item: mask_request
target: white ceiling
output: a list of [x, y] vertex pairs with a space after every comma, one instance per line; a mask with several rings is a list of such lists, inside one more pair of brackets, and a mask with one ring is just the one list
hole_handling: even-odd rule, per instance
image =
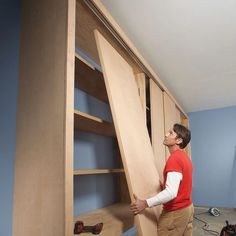
[[236, 4], [236, 0], [101, 0], [104, 5], [144, 57], [156, 72], [160, 78], [186, 112], [190, 112], [224, 107], [236, 105]]

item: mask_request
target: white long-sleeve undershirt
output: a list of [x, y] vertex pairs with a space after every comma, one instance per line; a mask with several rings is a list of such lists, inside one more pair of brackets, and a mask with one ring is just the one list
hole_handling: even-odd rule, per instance
[[182, 177], [182, 173], [178, 172], [169, 172], [167, 173], [166, 188], [156, 195], [155, 196], [148, 199], [146, 199], [146, 201], [148, 205], [148, 207], [152, 207], [158, 205], [163, 204], [172, 200], [176, 197], [178, 192], [179, 186], [183, 176]]

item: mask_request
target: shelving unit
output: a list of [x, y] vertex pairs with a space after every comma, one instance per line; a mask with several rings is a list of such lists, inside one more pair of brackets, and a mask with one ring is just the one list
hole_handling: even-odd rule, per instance
[[[134, 225], [134, 218], [129, 209], [130, 199], [127, 183], [129, 179], [126, 170], [121, 163], [114, 167], [80, 168], [73, 169], [74, 135], [82, 136], [86, 133], [97, 138], [104, 139], [116, 138], [114, 125], [103, 117], [74, 107], [74, 88], [79, 88], [84, 92], [108, 105], [109, 103], [102, 72], [99, 68], [93, 65], [75, 52], [77, 47], [94, 62], [100, 65], [94, 34], [96, 28], [132, 68], [135, 76], [139, 74], [138, 85], [144, 113], [139, 116], [146, 116], [146, 105], [150, 110], [148, 120], [151, 130], [152, 145], [156, 152], [157, 166], [161, 166], [160, 161], [164, 155], [159, 153], [162, 138], [168, 123], [174, 120], [172, 116], [176, 116], [176, 107], [180, 110], [181, 122], [188, 126], [188, 120], [187, 116], [156, 74], [141, 55], [99, 0], [55, 0], [34, 2], [22, 0], [22, 21], [20, 55], [20, 77], [19, 82], [15, 164], [13, 226], [12, 233], [17, 236], [46, 235], [60, 235], [71, 236], [73, 232], [74, 220], [84, 220], [86, 225], [92, 225], [102, 221], [104, 226], [101, 236], [119, 236]], [[96, 180], [103, 184], [103, 189], [107, 187], [103, 180], [108, 177], [116, 180], [114, 187], [118, 190], [116, 203], [73, 218], [73, 201], [74, 180], [78, 181], [78, 187], [86, 187], [87, 181], [95, 185]], [[152, 94], [146, 96], [145, 78], [154, 82], [159, 92], [157, 101]], [[167, 103], [162, 102], [164, 92], [168, 94], [174, 104], [171, 109]], [[165, 113], [161, 118], [160, 111]], [[109, 161], [112, 155], [107, 155]], [[154, 101], [158, 102], [158, 109], [155, 102]], [[91, 188], [87, 186], [90, 192]]]
[[[101, 235], [107, 236], [120, 235], [130, 228], [134, 225], [134, 215], [129, 211], [130, 199], [128, 189], [123, 167], [120, 160], [120, 167], [116, 168], [88, 169], [78, 169], [74, 170], [74, 176], [77, 178], [86, 178], [92, 175], [115, 175], [114, 178], [118, 179], [119, 186], [115, 187], [118, 189], [118, 202], [87, 213], [74, 218], [74, 221], [80, 220], [84, 221], [86, 225], [91, 225], [95, 224], [99, 221], [104, 223], [103, 229]], [[102, 72], [96, 69], [94, 65], [77, 53], [75, 53], [75, 89], [79, 89], [90, 96], [94, 97], [108, 105], [109, 103], [104, 80]], [[74, 112], [74, 130], [82, 131], [112, 138], [116, 141], [116, 135], [114, 127], [114, 124], [98, 117], [76, 109]], [[82, 6], [84, 7], [83, 3], [77, 3], [77, 12]], [[79, 49], [85, 54], [88, 53], [83, 46]], [[82, 34], [81, 33], [78, 29], [78, 34]], [[80, 13], [77, 14], [81, 17]], [[79, 43], [78, 46], [82, 46]], [[95, 61], [97, 64], [99, 61]], [[80, 179], [76, 180], [80, 182]], [[91, 54], [89, 54], [90, 58]]]
[[[101, 235], [107, 236], [116, 235], [120, 235], [134, 225], [134, 217], [129, 209], [130, 202], [127, 189], [127, 185], [124, 174], [124, 168], [116, 168], [114, 169], [78, 169], [74, 170], [74, 176], [84, 176], [108, 174], [116, 174], [120, 184], [119, 189], [119, 195], [120, 202], [96, 210], [74, 218], [74, 221], [80, 220], [84, 221], [87, 225], [91, 225], [95, 224], [99, 221], [103, 222], [104, 226]], [[103, 74], [87, 61], [75, 52], [75, 88], [79, 89], [88, 94], [107, 104], [109, 104], [104, 81]], [[115, 131], [113, 123], [104, 120], [100, 118], [84, 112], [74, 109], [74, 129], [77, 130], [109, 137], [115, 139], [116, 137]], [[84, 235], [88, 235], [86, 232]]]

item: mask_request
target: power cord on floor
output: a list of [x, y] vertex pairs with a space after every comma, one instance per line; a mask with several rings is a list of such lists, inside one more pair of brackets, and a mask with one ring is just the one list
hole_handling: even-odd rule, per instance
[[200, 215], [206, 213], [208, 213], [208, 210], [207, 212], [203, 212], [198, 214], [195, 214], [193, 217], [197, 220], [205, 224], [204, 225], [202, 228], [202, 229], [212, 235], [219, 236], [219, 233], [217, 231], [209, 229], [210, 225], [205, 221], [202, 220], [197, 217], [196, 216], [196, 215]]

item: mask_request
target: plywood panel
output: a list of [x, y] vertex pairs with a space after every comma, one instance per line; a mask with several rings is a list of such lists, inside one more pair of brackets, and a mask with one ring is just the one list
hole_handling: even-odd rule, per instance
[[20, 55], [20, 71], [17, 122], [15, 168], [14, 195], [13, 224], [13, 236], [25, 236], [40, 235], [51, 236], [62, 235], [71, 236], [73, 232], [73, 138], [74, 62], [75, 2], [71, 0], [47, 0], [37, 1], [23, 0], [21, 5], [22, 13], [22, 24]]
[[171, 128], [173, 127], [174, 123], [176, 123], [176, 107], [174, 102], [173, 101], [166, 92], [163, 92], [164, 98], [164, 107], [165, 123], [165, 132], [166, 132]]
[[[180, 113], [181, 117], [181, 123], [186, 127], [190, 129], [189, 121], [187, 117], [182, 113]], [[186, 146], [185, 151], [187, 153], [191, 160], [191, 147], [190, 143]]]
[[[177, 119], [176, 111], [177, 113], [175, 104], [168, 94], [165, 92], [163, 92], [164, 102], [164, 109], [165, 127], [165, 133], [167, 133], [169, 129], [171, 129], [176, 122], [177, 122], [176, 117]], [[169, 156], [169, 151], [167, 147], [166, 150], [166, 160]]]
[[[95, 32], [96, 42], [98, 47], [99, 55], [104, 74], [105, 82], [114, 122], [121, 154], [130, 194], [133, 200], [132, 194], [135, 193], [139, 198], [144, 199], [152, 196], [159, 191], [159, 176], [155, 165], [153, 152], [148, 133], [147, 128], [144, 122], [143, 110], [140, 101], [133, 71], [129, 65], [105, 39], [98, 31]], [[160, 208], [153, 208], [151, 209], [147, 209], [141, 214], [136, 216], [137, 224], [140, 236], [156, 235], [157, 229], [157, 218], [160, 212]]]
[[176, 106], [175, 110], [176, 108], [176, 116], [175, 120], [176, 122], [174, 123], [178, 123], [181, 124], [181, 112], [180, 111]]
[[160, 176], [162, 178], [163, 169], [165, 165], [165, 147], [163, 144], [164, 137], [165, 133], [164, 124], [164, 110], [163, 93], [162, 91], [157, 85], [154, 81], [150, 80], [150, 94], [151, 114], [151, 123], [152, 141], [152, 145], [154, 153], [155, 159], [155, 163]]

